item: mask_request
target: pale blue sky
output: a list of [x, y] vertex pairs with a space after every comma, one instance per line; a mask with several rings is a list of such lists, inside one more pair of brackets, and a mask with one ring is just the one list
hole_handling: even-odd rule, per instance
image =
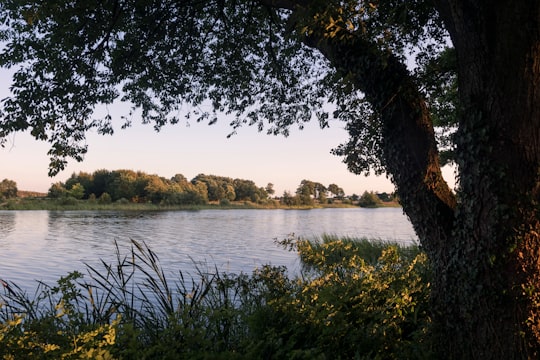
[[[157, 134], [151, 125], [142, 125], [135, 116], [132, 127], [122, 131], [117, 125], [114, 136], [104, 136], [91, 133], [87, 136], [88, 151], [82, 163], [71, 160], [66, 170], [53, 178], [47, 176], [49, 160], [47, 154], [50, 145], [35, 140], [27, 133], [18, 133], [9, 138], [5, 148], [0, 150], [0, 179], [7, 178], [16, 181], [19, 189], [46, 192], [52, 183], [66, 180], [72, 173], [81, 171], [92, 172], [98, 169], [129, 169], [167, 177], [180, 173], [190, 179], [201, 173], [253, 180], [260, 187], [272, 182], [278, 196], [286, 190], [293, 192], [303, 178], [327, 185], [335, 183], [344, 189], [346, 195], [359, 194], [366, 190], [391, 192], [395, 187], [384, 177], [368, 177], [351, 174], [338, 156], [330, 155], [330, 150], [348, 138], [341, 122], [333, 122], [329, 129], [320, 130], [316, 122], [309, 123], [304, 130], [292, 129], [289, 137], [267, 135], [247, 126], [239, 129], [238, 134], [229, 138], [225, 137], [231, 130], [225, 117], [212, 126], [203, 123], [181, 124], [166, 126]], [[0, 72], [2, 80], [0, 87], [0, 98], [7, 96], [10, 77], [4, 72]], [[452, 169], [446, 169], [445, 176], [449, 179], [453, 178]]]

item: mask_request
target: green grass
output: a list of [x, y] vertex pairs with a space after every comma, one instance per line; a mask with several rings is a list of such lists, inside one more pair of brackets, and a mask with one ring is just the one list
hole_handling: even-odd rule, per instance
[[0, 209], [7, 210], [101, 210], [137, 211], [180, 210], [224, 209], [248, 209], [271, 208], [275, 208], [275, 206], [268, 206], [245, 202], [233, 203], [226, 206], [218, 204], [192, 205], [164, 205], [148, 203], [116, 202], [104, 204], [97, 201], [77, 200], [72, 198], [60, 199], [38, 198], [26, 198], [22, 199], [13, 199], [0, 204]]
[[317, 268], [320, 266], [332, 266], [342, 264], [344, 259], [348, 259], [356, 256], [361, 258], [369, 264], [374, 265], [378, 262], [384, 251], [390, 247], [395, 248], [399, 256], [408, 261], [412, 261], [416, 256], [420, 254], [420, 249], [415, 245], [401, 245], [397, 243], [375, 239], [348, 237], [341, 237], [331, 234], [324, 234], [319, 238], [297, 241], [297, 246], [302, 264], [306, 270]]
[[216, 269], [199, 268], [193, 276], [180, 272], [171, 279], [161, 267], [155, 253], [144, 244], [133, 241], [131, 249], [125, 254], [117, 247], [115, 264], [103, 263], [96, 267], [88, 266], [86, 274], [75, 272], [63, 277], [54, 285], [40, 283], [31, 295], [9, 282], [0, 296], [0, 357], [6, 359], [112, 358], [139, 359], [418, 359], [430, 357], [429, 332], [430, 319], [427, 305], [429, 294], [429, 268], [426, 257], [416, 246], [404, 247], [361, 239], [345, 238], [325, 235], [315, 240], [292, 238], [280, 242], [290, 250], [297, 251], [305, 268], [301, 275], [293, 277], [282, 267], [264, 266], [250, 274], [222, 274]]
[[0, 205], [0, 209], [7, 210], [112, 210], [129, 211], [133, 210], [142, 211], [146, 210], [150, 211], [163, 210], [197, 210], [211, 208], [217, 208], [220, 206], [214, 205], [197, 205], [171, 206], [148, 203], [117, 202], [106, 204], [95, 201], [81, 200], [77, 200], [73, 198], [54, 199], [37, 197], [35, 198], [11, 199]]
[[[310, 206], [302, 205], [296, 205], [290, 206], [282, 204], [278, 201], [271, 200], [263, 203], [257, 203], [246, 201], [223, 203], [214, 202], [201, 205], [169, 205], [146, 203], [136, 203], [124, 201], [119, 201], [106, 204], [97, 201], [83, 200], [79, 200], [72, 198], [53, 199], [45, 197], [25, 197], [5, 200], [0, 203], [0, 210], [96, 210], [142, 211], [175, 210], [192, 210], [215, 209], [288, 209], [305, 210], [317, 208], [357, 208], [359, 206], [345, 203], [341, 203], [315, 204]], [[386, 207], [395, 205], [384, 205]]]

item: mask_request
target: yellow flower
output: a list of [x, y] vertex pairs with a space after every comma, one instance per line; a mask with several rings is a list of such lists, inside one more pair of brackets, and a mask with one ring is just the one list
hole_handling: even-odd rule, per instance
[[116, 336], [116, 330], [114, 327], [110, 327], [108, 333], [104, 335], [104, 338], [106, 342], [106, 344], [110, 345], [114, 345]]
[[54, 351], [60, 349], [60, 346], [59, 346], [55, 344], [45, 344], [43, 347], [44, 352], [46, 353], [52, 351]]

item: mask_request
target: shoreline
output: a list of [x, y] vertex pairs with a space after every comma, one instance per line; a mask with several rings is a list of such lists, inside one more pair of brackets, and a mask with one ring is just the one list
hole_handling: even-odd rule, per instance
[[[294, 206], [280, 204], [277, 200], [264, 204], [255, 203], [247, 201], [235, 202], [230, 202], [226, 204], [222, 204], [215, 202], [202, 205], [164, 205], [148, 203], [117, 203], [103, 204], [96, 201], [71, 199], [67, 202], [62, 199], [52, 199], [44, 197], [19, 197], [0, 203], [0, 210], [48, 210], [52, 211], [56, 210], [83, 211], [87, 210], [98, 211], [112, 210], [127, 211], [179, 211], [184, 210], [188, 211], [205, 210], [211, 209], [216, 210], [247, 209], [257, 210], [260, 209], [279, 209], [304, 210], [334, 208], [361, 208], [356, 204], [336, 202], [329, 204], [321, 204]], [[373, 208], [402, 207], [397, 203], [393, 202], [391, 203], [384, 203], [380, 206], [373, 207]]]

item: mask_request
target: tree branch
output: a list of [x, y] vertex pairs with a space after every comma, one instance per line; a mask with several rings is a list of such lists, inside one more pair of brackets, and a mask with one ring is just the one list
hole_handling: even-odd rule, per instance
[[427, 106], [423, 97], [404, 64], [394, 55], [382, 50], [367, 39], [343, 29], [339, 29], [330, 37], [321, 24], [305, 40], [306, 44], [321, 51], [338, 71], [364, 93], [376, 111], [380, 114], [382, 126], [384, 162], [387, 170], [396, 186], [404, 208], [426, 250], [433, 252], [441, 251], [451, 235], [454, 222], [455, 196], [442, 177], [433, 126]]

